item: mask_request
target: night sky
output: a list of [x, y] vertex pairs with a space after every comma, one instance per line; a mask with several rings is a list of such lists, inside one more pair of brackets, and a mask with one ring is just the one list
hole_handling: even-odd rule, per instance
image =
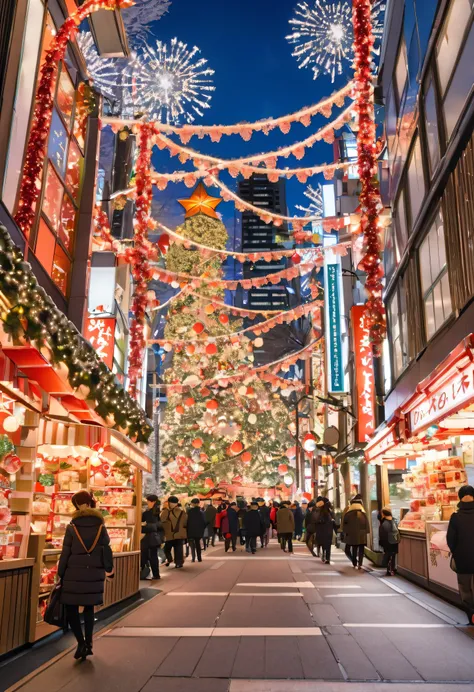
[[[291, 31], [288, 23], [297, 0], [200, 0], [173, 0], [168, 13], [155, 26], [155, 38], [167, 41], [175, 37], [191, 45], [198, 45], [211, 68], [215, 69], [214, 82], [216, 87], [211, 106], [195, 124], [230, 124], [241, 121], [253, 121], [264, 117], [284, 115], [316, 102], [342, 86], [350, 77], [350, 62], [345, 63], [346, 73], [334, 86], [327, 77], [320, 77], [314, 82], [311, 69], [300, 69], [291, 54], [292, 48], [285, 37]], [[299, 124], [293, 125], [290, 134], [285, 136], [278, 129], [267, 135], [255, 134], [249, 142], [244, 142], [239, 136], [223, 137], [220, 143], [213, 143], [208, 139], [193, 138], [188, 146], [203, 152], [229, 158], [271, 150], [305, 138], [326, 121], [323, 117], [313, 118], [313, 124], [307, 128]], [[191, 191], [183, 185], [169, 185], [165, 192], [156, 194], [157, 200], [165, 205], [160, 214], [161, 219], [173, 227], [182, 222], [183, 210], [175, 200], [179, 197], [188, 197]], [[294, 157], [280, 160], [280, 167], [293, 167], [333, 161], [332, 146], [318, 142], [300, 164]], [[287, 183], [287, 196], [290, 214], [295, 213], [294, 205], [305, 201], [302, 193], [305, 187], [295, 179]], [[176, 157], [170, 161], [168, 153], [155, 150], [153, 162], [158, 171], [169, 171], [184, 168]], [[230, 231], [233, 224], [235, 206], [231, 203], [222, 203], [219, 208]], [[235, 189], [236, 182], [225, 173], [221, 178]], [[314, 185], [317, 181], [316, 177], [307, 181]]]

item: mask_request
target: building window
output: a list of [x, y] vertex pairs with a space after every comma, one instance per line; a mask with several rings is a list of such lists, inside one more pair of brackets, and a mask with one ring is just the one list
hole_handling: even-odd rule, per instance
[[392, 368], [395, 379], [398, 378], [408, 364], [408, 331], [405, 284], [402, 278], [391, 299], [388, 304], [389, 330], [390, 341], [392, 350]]
[[447, 89], [463, 40], [465, 30], [470, 19], [472, 7], [472, 0], [452, 0], [443, 28], [437, 43], [437, 62], [441, 92], [443, 97]]
[[443, 222], [441, 212], [438, 213], [434, 222], [420, 247], [419, 254], [419, 264], [425, 316], [426, 335], [428, 340], [436, 333], [452, 313], [452, 307], [447, 268]]
[[408, 241], [408, 230], [406, 221], [405, 198], [403, 190], [401, 190], [396, 205], [396, 214], [395, 218], [397, 233], [397, 243], [401, 257], [404, 251]]
[[473, 81], [472, 77], [473, 73], [474, 57], [474, 23], [470, 30], [457, 65], [451, 82], [445, 96], [444, 105], [444, 109], [447, 137], [450, 138], [453, 132], [467, 100], [473, 89]]
[[397, 93], [399, 110], [402, 99], [407, 79], [408, 72], [407, 65], [406, 47], [404, 39], [402, 38], [398, 56], [395, 68], [395, 81]]
[[408, 166], [407, 180], [408, 186], [410, 206], [410, 221], [412, 230], [422, 205], [425, 194], [425, 186], [422, 161], [422, 156], [420, 143], [418, 134], [414, 139], [411, 156]]
[[424, 97], [425, 123], [426, 137], [429, 157], [431, 176], [433, 174], [440, 160], [440, 145], [439, 138], [438, 117], [436, 103], [436, 95], [433, 81], [431, 79]]

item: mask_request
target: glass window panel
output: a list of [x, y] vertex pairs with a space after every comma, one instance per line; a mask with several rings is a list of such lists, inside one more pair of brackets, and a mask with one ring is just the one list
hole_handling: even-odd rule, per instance
[[61, 205], [64, 189], [62, 184], [51, 165], [48, 165], [46, 180], [46, 183], [42, 207], [43, 211], [50, 221], [55, 230], [58, 228], [60, 217], [60, 213]]
[[428, 235], [427, 241], [429, 245], [431, 277], [431, 284], [437, 279], [440, 274], [444, 264], [440, 266], [440, 258], [438, 246], [438, 235], [437, 230], [435, 225]]
[[471, 10], [471, 5], [470, 0], [452, 0], [447, 18], [437, 44], [437, 60], [438, 70], [442, 94], [444, 94], [448, 85], [464, 35], [464, 31], [470, 18]]
[[70, 254], [72, 254], [74, 236], [76, 212], [75, 208], [67, 194], [64, 194], [63, 202], [61, 210], [61, 216], [58, 234], [59, 237]]
[[407, 75], [407, 68], [406, 47], [405, 42], [403, 39], [402, 41], [395, 69], [395, 81], [397, 89], [397, 93], [399, 102], [400, 104], [402, 97], [404, 88], [406, 83]]
[[438, 120], [435, 96], [435, 90], [432, 81], [426, 92], [424, 101], [425, 111], [425, 121], [426, 133], [429, 156], [431, 174], [435, 171], [440, 159], [440, 148], [439, 141]]
[[68, 282], [71, 264], [67, 256], [58, 243], [56, 245], [53, 262], [52, 279], [61, 292], [65, 295], [67, 294]]
[[408, 169], [408, 180], [411, 215], [411, 227], [413, 227], [421, 207], [425, 193], [425, 186], [423, 172], [421, 148], [418, 135], [417, 134]]
[[74, 86], [70, 78], [64, 65], [62, 67], [58, 85], [58, 89], [56, 97], [57, 104], [63, 116], [68, 128], [70, 127], [74, 103], [74, 92], [75, 94]]
[[426, 335], [429, 340], [433, 335], [436, 331], [436, 326], [434, 312], [433, 301], [433, 297], [431, 292], [425, 300], [425, 315]]
[[395, 99], [393, 87], [390, 90], [388, 97], [388, 103], [386, 113], [386, 134], [388, 143], [388, 147], [389, 151], [392, 150], [395, 140], [396, 136], [397, 122], [397, 116]]
[[443, 300], [444, 314], [444, 321], [451, 315], [452, 311], [452, 305], [448, 274], [449, 273], [445, 272], [441, 280], [441, 284]]
[[53, 109], [48, 148], [48, 157], [55, 165], [61, 176], [64, 176], [66, 163], [67, 147], [67, 132], [57, 110]]
[[474, 25], [473, 23], [452, 80], [444, 101], [444, 107], [447, 135], [449, 139], [452, 134], [469, 95], [473, 87], [474, 43]]
[[398, 238], [398, 246], [400, 257], [403, 253], [405, 248], [408, 241], [408, 235], [405, 212], [405, 199], [404, 194], [402, 189], [399, 195], [396, 207], [396, 222]]
[[402, 281], [400, 285], [399, 296], [400, 333], [401, 335], [402, 359], [403, 367], [408, 363], [408, 331], [407, 308], [406, 298], [405, 281]]
[[434, 316], [435, 320], [436, 330], [444, 323], [444, 313], [442, 293], [441, 286], [441, 282], [434, 287], [433, 293], [433, 298]]
[[82, 154], [75, 142], [72, 139], [69, 146], [69, 151], [66, 178], [66, 183], [75, 200], [78, 198], [83, 160]]
[[56, 241], [54, 235], [42, 217], [40, 218], [36, 243], [35, 253], [38, 260], [50, 276], [51, 275]]
[[429, 234], [421, 245], [419, 253], [419, 261], [421, 276], [421, 283], [423, 294], [425, 294], [430, 288], [432, 284], [431, 264], [430, 257], [430, 249]]
[[87, 123], [87, 118], [84, 118], [88, 108], [85, 102], [85, 93], [86, 85], [81, 82], [76, 92], [76, 104], [74, 124], [74, 135], [81, 148], [84, 149], [85, 139], [85, 127]]

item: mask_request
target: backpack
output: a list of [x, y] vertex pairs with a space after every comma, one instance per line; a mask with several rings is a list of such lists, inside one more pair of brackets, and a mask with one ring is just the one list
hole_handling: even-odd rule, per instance
[[391, 522], [391, 527], [387, 535], [387, 539], [389, 544], [394, 545], [399, 544], [401, 539], [399, 530], [396, 522], [393, 518]]

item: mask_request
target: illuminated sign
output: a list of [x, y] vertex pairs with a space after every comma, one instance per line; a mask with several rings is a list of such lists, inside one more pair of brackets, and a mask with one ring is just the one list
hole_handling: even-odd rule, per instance
[[113, 365], [113, 361], [115, 340], [115, 318], [96, 318], [90, 317], [85, 321], [84, 335], [94, 348], [101, 359], [111, 371]]
[[327, 300], [327, 330], [326, 330], [329, 361], [328, 375], [329, 379], [329, 392], [344, 392], [344, 376], [340, 308], [339, 286], [340, 266], [337, 264], [326, 264], [327, 276], [327, 284], [326, 288]]
[[370, 333], [365, 314], [365, 307], [361, 305], [356, 305], [351, 308], [356, 377], [357, 410], [358, 414], [358, 442], [367, 442], [375, 430], [375, 392], [374, 371], [372, 347], [370, 340]]

